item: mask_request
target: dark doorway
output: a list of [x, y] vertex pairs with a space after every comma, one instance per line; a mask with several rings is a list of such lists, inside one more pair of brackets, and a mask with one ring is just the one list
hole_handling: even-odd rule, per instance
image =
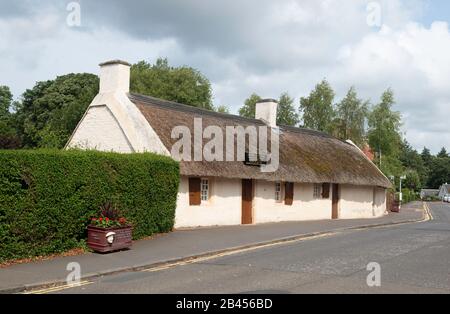
[[338, 184], [333, 184], [332, 197], [332, 219], [339, 219], [339, 201], [340, 197], [339, 192], [340, 194], [340, 189]]
[[246, 180], [242, 180], [242, 224], [253, 224], [253, 203], [254, 193], [253, 182], [252, 180], [248, 180], [244, 179]]

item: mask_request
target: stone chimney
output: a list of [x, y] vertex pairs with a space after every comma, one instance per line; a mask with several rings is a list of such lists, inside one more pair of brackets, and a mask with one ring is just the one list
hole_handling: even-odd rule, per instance
[[100, 89], [99, 93], [116, 93], [114, 92], [128, 93], [130, 89], [130, 69], [131, 65], [127, 62], [119, 60], [112, 60], [100, 64], [101, 69], [100, 72]]
[[256, 105], [255, 116], [255, 118], [261, 120], [269, 126], [273, 128], [277, 128], [277, 111], [278, 103], [276, 100], [270, 99], [260, 100]]

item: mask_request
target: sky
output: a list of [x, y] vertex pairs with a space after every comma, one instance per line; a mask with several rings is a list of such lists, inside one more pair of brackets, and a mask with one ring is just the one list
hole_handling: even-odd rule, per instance
[[167, 57], [172, 65], [187, 65], [198, 69], [209, 78], [212, 84], [215, 105], [228, 105], [235, 114], [247, 97], [254, 92], [266, 98], [278, 98], [281, 93], [288, 92], [298, 104], [300, 97], [307, 96], [318, 82], [326, 78], [336, 91], [337, 103], [352, 85], [356, 88], [361, 98], [370, 100], [375, 105], [385, 89], [390, 88], [394, 90], [397, 102], [394, 108], [403, 114], [402, 132], [409, 142], [420, 151], [426, 146], [436, 153], [444, 146], [450, 148], [450, 130], [448, 121], [450, 110], [450, 2], [446, 0], [385, 0], [381, 1], [357, 0], [156, 0], [147, 1], [129, 0], [82, 0], [76, 1], [54, 0], [0, 0], [0, 84], [9, 86], [17, 98], [37, 81], [52, 79], [59, 75], [84, 72], [98, 73], [98, 63], [112, 59], [121, 59], [134, 63], [143, 59], [152, 63], [159, 57]]

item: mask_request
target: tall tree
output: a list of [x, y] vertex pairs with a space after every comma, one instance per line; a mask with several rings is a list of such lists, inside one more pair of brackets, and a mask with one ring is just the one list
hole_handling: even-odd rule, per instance
[[392, 90], [388, 89], [383, 94], [381, 98], [381, 102], [373, 108], [372, 112], [369, 113], [368, 122], [369, 129], [368, 130], [368, 137], [370, 146], [379, 154], [378, 159], [382, 155], [390, 155], [394, 156], [398, 153], [398, 149], [401, 142], [400, 130], [401, 122], [401, 117], [400, 113], [392, 110], [392, 107], [395, 103], [394, 95]]
[[13, 125], [13, 119], [14, 117], [10, 110], [13, 103], [13, 96], [8, 86], [0, 86], [0, 149], [15, 149], [21, 146], [20, 140], [17, 135], [15, 129]]
[[342, 140], [351, 140], [356, 144], [361, 147], [365, 144], [365, 124], [368, 112], [368, 103], [358, 98], [357, 93], [354, 87], [351, 87], [346, 96], [337, 106], [336, 111], [336, 118], [334, 123], [336, 136]]
[[444, 146], [438, 154], [437, 157], [440, 158], [445, 158], [449, 157], [449, 156], [445, 147]]
[[281, 95], [279, 101], [277, 113], [277, 125], [294, 126], [296, 126], [299, 122], [299, 117], [294, 106], [294, 99], [290, 97], [288, 93], [286, 92]]
[[250, 96], [250, 97], [246, 99], [243, 106], [239, 110], [239, 115], [243, 117], [251, 118], [255, 118], [256, 104], [257, 103], [263, 99], [258, 95], [254, 93]]
[[[404, 167], [406, 168], [409, 176], [408, 180], [410, 180], [411, 186], [415, 185], [417, 189], [427, 185], [428, 177], [428, 170], [420, 154], [405, 140], [400, 143], [400, 150], [399, 159]], [[420, 184], [416, 184], [417, 178], [419, 178]], [[413, 185], [411, 182], [415, 182]]]
[[335, 94], [329, 83], [325, 79], [321, 83], [317, 84], [315, 88], [308, 97], [300, 99], [300, 111], [302, 114], [303, 125], [304, 127], [330, 133], [332, 129], [332, 122], [334, 118], [334, 112], [333, 103]]
[[446, 157], [442, 158], [438, 157], [433, 159], [431, 163], [430, 170], [428, 185], [431, 188], [439, 188], [443, 184], [450, 183], [450, 157]]
[[59, 148], [63, 147], [83, 115], [89, 105], [98, 92], [99, 81], [97, 76], [90, 74], [70, 74], [61, 76], [52, 81], [38, 82], [33, 88], [28, 90], [23, 94], [22, 99], [16, 106], [16, 124], [18, 132], [22, 139], [25, 147], [30, 148], [38, 147]]
[[153, 65], [143, 61], [133, 65], [131, 69], [131, 91], [133, 92], [147, 95], [192, 106], [213, 110], [211, 85], [208, 79], [201, 73], [197, 70], [187, 66], [177, 67], [171, 67], [166, 59], [159, 58]]
[[430, 150], [427, 148], [425, 146], [421, 154], [421, 157], [425, 165], [425, 166], [429, 167], [433, 158], [433, 157]]

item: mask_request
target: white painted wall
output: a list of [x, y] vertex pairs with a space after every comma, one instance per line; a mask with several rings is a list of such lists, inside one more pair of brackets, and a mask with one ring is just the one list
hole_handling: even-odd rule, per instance
[[331, 219], [331, 207], [332, 209], [331, 197], [328, 199], [314, 199], [313, 194], [314, 184], [294, 183], [294, 200], [292, 206], [287, 206], [282, 203], [275, 202], [275, 182], [257, 181], [255, 190], [254, 213], [254, 219], [255, 223], [283, 222], [290, 221], [327, 220], [325, 219]]
[[341, 185], [340, 200], [340, 210], [339, 215], [340, 219], [374, 218], [383, 216], [386, 209], [386, 197], [385, 190], [372, 187], [347, 185]]
[[[114, 64], [101, 67], [100, 92], [94, 99], [67, 144], [65, 148], [96, 149], [102, 151], [112, 151], [125, 153], [134, 152], [151, 152], [163, 155], [170, 156], [170, 152], [163, 144], [153, 129], [137, 107], [128, 97], [129, 75], [129, 67], [122, 64]], [[110, 131], [117, 135], [121, 129], [121, 134], [118, 138], [114, 138], [108, 134]], [[124, 140], [128, 143], [128, 148], [123, 144]], [[104, 108], [98, 111], [98, 107]]]
[[133, 149], [125, 134], [114, 116], [110, 110], [106, 105], [101, 106], [92, 106], [88, 108], [88, 110], [83, 119], [83, 123], [80, 124], [71, 141], [69, 147], [74, 148], [76, 147], [84, 149], [89, 149], [103, 151], [113, 151], [123, 153], [132, 153]]
[[210, 182], [210, 201], [199, 206], [189, 206], [189, 182], [187, 177], [182, 176], [180, 182], [177, 204], [175, 224], [175, 228], [184, 228], [206, 226], [212, 226], [241, 225], [241, 200], [242, 190], [241, 180], [237, 179], [209, 178]]

